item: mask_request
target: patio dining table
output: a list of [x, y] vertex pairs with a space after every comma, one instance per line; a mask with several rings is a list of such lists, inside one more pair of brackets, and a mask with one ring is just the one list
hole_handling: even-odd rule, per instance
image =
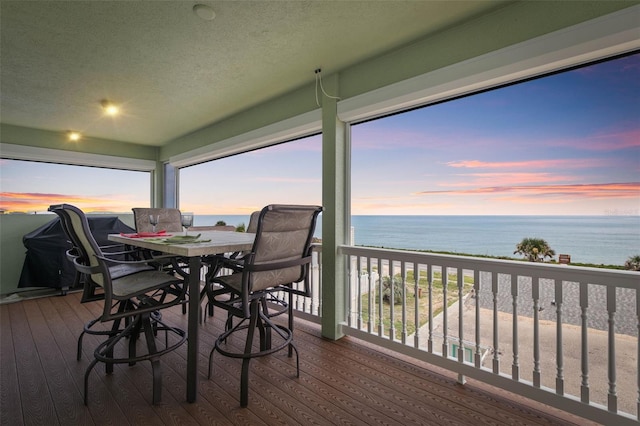
[[[188, 402], [195, 402], [197, 397], [198, 377], [198, 364], [199, 342], [198, 337], [200, 300], [198, 296], [200, 292], [200, 270], [202, 265], [201, 256], [251, 250], [256, 235], [251, 233], [216, 231], [201, 231], [197, 242], [187, 242], [183, 241], [171, 242], [169, 233], [164, 237], [138, 238], [128, 237], [122, 234], [109, 234], [108, 239], [115, 242], [188, 258], [189, 275], [188, 284], [189, 299], [188, 320], [187, 378], [186, 398]], [[172, 233], [173, 236], [177, 236], [181, 233]], [[194, 235], [193, 231], [190, 235]]]

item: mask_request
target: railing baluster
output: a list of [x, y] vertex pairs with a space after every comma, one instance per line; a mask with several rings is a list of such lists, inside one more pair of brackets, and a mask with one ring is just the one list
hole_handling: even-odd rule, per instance
[[384, 300], [383, 299], [383, 282], [382, 284], [383, 279], [382, 260], [379, 256], [378, 261], [378, 317], [379, 315], [378, 333], [379, 337], [382, 337], [384, 333], [384, 325], [383, 316], [384, 312], [383, 305]]
[[588, 317], [587, 313], [588, 305], [588, 283], [580, 283], [580, 297], [581, 319], [581, 368], [582, 372], [581, 377], [581, 401], [584, 403], [589, 403], [590, 399], [589, 390], [588, 343], [588, 322], [587, 324]]
[[493, 308], [493, 366], [492, 364], [494, 374], [499, 374], [500, 372], [499, 366], [500, 362], [499, 357], [499, 345], [498, 314], [498, 275], [496, 272], [492, 272], [492, 286]]
[[608, 382], [609, 386], [608, 393], [608, 410], [615, 413], [618, 411], [617, 402], [618, 402], [616, 386], [617, 379], [616, 372], [615, 328], [616, 300], [616, 287], [611, 286], [607, 288], [607, 301], [608, 323]]
[[533, 383], [534, 387], [541, 387], [540, 355], [539, 322], [539, 316], [540, 306], [539, 299], [541, 282], [539, 277], [531, 277], [532, 283], [533, 314], [533, 355], [534, 359], [533, 372]]
[[[464, 363], [465, 346], [464, 343], [464, 298], [463, 290], [464, 282], [464, 270], [460, 268], [457, 268], [458, 303], [458, 331], [459, 341], [457, 357], [458, 357], [458, 362]], [[464, 375], [459, 373], [458, 376], [458, 384], [466, 384], [466, 379]]]
[[403, 260], [401, 263], [402, 289], [402, 329], [401, 340], [403, 344], [406, 344], [407, 334], [407, 316], [406, 301], [407, 303], [406, 296], [406, 264]]
[[636, 324], [637, 332], [637, 342], [636, 347], [637, 367], [636, 365], [637, 373], [637, 390], [636, 413], [636, 417], [640, 416], [640, 298], [639, 291], [635, 289], [636, 309], [636, 316], [637, 326]]
[[564, 366], [562, 322], [563, 294], [563, 282], [554, 279], [554, 300], [556, 308], [556, 364], [557, 368], [556, 377], [556, 393], [559, 395], [564, 395]]
[[512, 372], [512, 378], [517, 381], [519, 381], [519, 350], [518, 327], [518, 303], [517, 299], [518, 295], [518, 281], [519, 277], [513, 274], [511, 276], [512, 311], [512, 347], [513, 351]]
[[367, 328], [369, 333], [373, 333], [375, 314], [376, 316], [375, 308], [373, 288], [373, 283], [371, 261], [371, 257], [366, 257], [367, 265], [368, 287], [368, 295], [367, 299], [369, 316], [368, 317], [368, 324]]
[[480, 312], [480, 272], [477, 268], [474, 272], [474, 286], [473, 288], [475, 299], [475, 348], [474, 363], [476, 368], [481, 368], [482, 356], [480, 345], [481, 343], [480, 331], [481, 329]]
[[390, 280], [389, 285], [389, 296], [390, 328], [389, 333], [390, 331], [390, 340], [395, 340], [395, 315], [394, 309], [395, 303], [394, 292], [395, 294], [394, 282], [393, 277], [394, 279], [394, 263], [392, 259], [388, 259], [389, 269], [389, 276]]
[[356, 298], [357, 320], [357, 328], [362, 330], [362, 257], [358, 256], [356, 259], [356, 269], [357, 277], [356, 281], [357, 285], [356, 294], [357, 300]]
[[433, 272], [431, 264], [427, 264], [428, 295], [428, 352], [433, 354]]
[[458, 331], [459, 343], [457, 356], [460, 363], [464, 361], [464, 319], [463, 286], [463, 270], [457, 267], [457, 280], [458, 302]]
[[414, 320], [415, 324], [414, 343], [415, 349], [420, 347], [420, 297], [420, 289], [419, 285], [420, 275], [420, 267], [418, 263], [413, 263], [414, 279]]
[[442, 353], [445, 358], [449, 356], [448, 327], [448, 268], [444, 264], [441, 268], [441, 272], [443, 293], [443, 308], [442, 315], [443, 321], [442, 330], [443, 338], [442, 349]]
[[351, 278], [352, 276], [351, 270], [352, 271], [351, 263], [352, 263], [353, 256], [347, 256], [346, 266], [347, 272], [346, 270], [348, 287], [346, 290], [347, 294], [347, 298], [346, 302], [347, 306], [347, 324], [352, 327], [352, 318], [353, 314], [352, 305], [353, 305], [352, 298], [353, 287]]
[[[322, 315], [322, 302], [323, 288], [321, 284], [322, 282], [322, 253], [321, 249], [317, 252], [318, 258], [318, 284], [317, 288], [318, 298], [316, 306], [317, 310], [317, 315], [321, 317]], [[313, 309], [313, 301], [312, 303], [312, 311]]]

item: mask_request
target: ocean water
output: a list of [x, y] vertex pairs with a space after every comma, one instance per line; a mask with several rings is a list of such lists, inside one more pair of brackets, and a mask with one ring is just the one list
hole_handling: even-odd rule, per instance
[[[517, 244], [524, 238], [543, 238], [557, 254], [570, 254], [572, 263], [586, 263], [612, 265], [622, 265], [631, 256], [640, 255], [640, 216], [609, 215], [603, 216], [373, 216], [352, 216], [352, 225], [355, 244], [359, 245], [409, 249], [443, 251], [481, 255], [516, 257], [513, 253]], [[248, 224], [249, 216], [204, 216], [195, 217], [195, 225], [212, 225], [222, 219], [228, 224], [237, 225], [241, 223]], [[321, 220], [315, 235], [321, 238]]]

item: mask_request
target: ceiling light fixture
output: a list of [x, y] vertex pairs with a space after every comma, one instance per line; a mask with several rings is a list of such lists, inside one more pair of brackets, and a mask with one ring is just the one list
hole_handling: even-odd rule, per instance
[[193, 6], [193, 10], [196, 15], [201, 19], [209, 21], [214, 19], [216, 15], [214, 10], [209, 6], [204, 4], [197, 4]]
[[67, 134], [69, 141], [76, 142], [80, 140], [82, 135], [81, 134], [80, 132], [74, 131], [68, 131]]
[[111, 116], [115, 116], [119, 114], [120, 110], [118, 106], [112, 102], [105, 99], [101, 101], [101, 105], [105, 114]]

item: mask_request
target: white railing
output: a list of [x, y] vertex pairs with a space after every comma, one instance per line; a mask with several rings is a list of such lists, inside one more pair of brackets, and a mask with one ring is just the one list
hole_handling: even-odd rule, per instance
[[[347, 257], [348, 292], [344, 333], [455, 372], [461, 384], [469, 377], [604, 424], [637, 424], [640, 410], [640, 342], [637, 335], [640, 325], [640, 273], [553, 264], [537, 263], [348, 246], [341, 246], [338, 253]], [[319, 323], [322, 310], [322, 269], [321, 246], [316, 245], [310, 281], [312, 297], [294, 296], [295, 315]]]
[[[322, 244], [312, 244], [313, 250], [313, 258], [311, 268], [309, 274], [310, 297], [306, 297], [295, 295], [293, 297], [293, 306], [296, 311], [295, 315], [300, 318], [317, 323], [321, 322], [322, 302], [322, 288], [321, 284], [322, 280]], [[294, 288], [302, 290], [304, 283], [294, 283]], [[287, 294], [282, 293], [277, 296], [280, 298], [287, 298]]]
[[341, 246], [338, 253], [347, 256], [349, 291], [346, 323], [342, 332], [457, 372], [460, 383], [470, 377], [605, 424], [637, 424], [640, 405], [640, 346], [638, 340], [640, 304], [640, 273], [562, 265], [500, 260], [348, 246]]

